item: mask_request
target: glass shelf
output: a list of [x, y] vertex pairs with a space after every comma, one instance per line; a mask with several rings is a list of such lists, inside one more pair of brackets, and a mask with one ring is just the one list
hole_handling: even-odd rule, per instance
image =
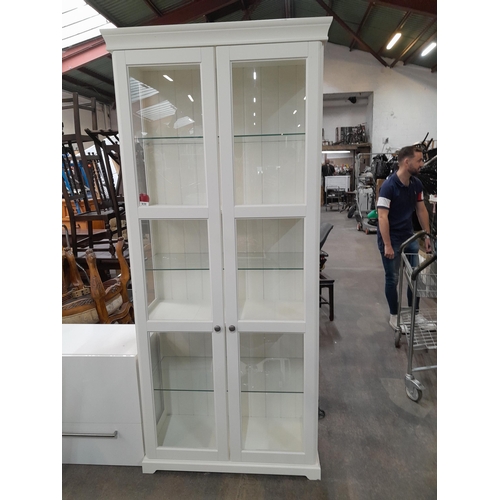
[[265, 133], [261, 134], [235, 134], [234, 137], [235, 139], [256, 138], [266, 138], [273, 139], [280, 138], [278, 139], [296, 138], [305, 137], [306, 133]]
[[153, 256], [152, 259], [145, 258], [145, 269], [149, 271], [178, 270], [209, 270], [209, 253], [160, 253]]
[[[306, 133], [264, 133], [262, 134], [235, 134], [234, 137], [236, 139], [257, 138], [276, 139], [285, 139], [294, 137], [296, 138], [305, 137]], [[155, 141], [164, 140], [169, 141], [182, 140], [180, 141], [193, 140], [202, 140], [204, 136], [197, 136], [188, 135], [184, 136], [151, 136], [137, 137], [136, 140], [140, 142]]]
[[[303, 270], [303, 253], [285, 252], [266, 252], [264, 253], [239, 253], [237, 258], [238, 262], [238, 270]], [[208, 253], [194, 253], [190, 254], [176, 253], [161, 253], [145, 259], [145, 269], [148, 271], [167, 271], [209, 270], [209, 257]]]
[[[264, 358], [241, 358], [240, 366], [241, 392], [246, 393], [293, 394], [303, 394], [303, 360], [292, 358]], [[213, 361], [212, 357], [164, 356], [153, 372], [154, 390], [162, 392], [213, 392]]]
[[170, 141], [179, 140], [183, 141], [188, 140], [202, 140], [204, 136], [196, 136], [189, 135], [185, 136], [155, 136], [141, 137], [135, 138], [140, 142], [154, 141], [165, 140]]

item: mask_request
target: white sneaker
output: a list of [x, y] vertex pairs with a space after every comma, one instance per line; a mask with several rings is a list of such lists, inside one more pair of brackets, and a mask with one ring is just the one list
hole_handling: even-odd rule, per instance
[[393, 315], [391, 314], [390, 316], [389, 323], [391, 327], [395, 330], [397, 329], [397, 315]]
[[416, 313], [415, 318], [415, 325], [419, 327], [422, 330], [436, 331], [437, 329], [437, 324], [436, 322], [425, 319], [422, 315]]
[[417, 313], [416, 315], [415, 313], [415, 323], [416, 325], [421, 324], [423, 324], [427, 322], [427, 321], [421, 314]]

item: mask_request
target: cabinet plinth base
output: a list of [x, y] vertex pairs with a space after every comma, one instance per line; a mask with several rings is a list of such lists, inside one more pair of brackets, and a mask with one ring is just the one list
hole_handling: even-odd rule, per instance
[[145, 457], [142, 462], [142, 472], [152, 474], [158, 470], [173, 471], [207, 472], [224, 473], [234, 473], [257, 474], [278, 475], [305, 476], [311, 480], [321, 480], [321, 469], [318, 456], [314, 464], [291, 464], [255, 463], [203, 461], [172, 461], [161, 459], [150, 459]]

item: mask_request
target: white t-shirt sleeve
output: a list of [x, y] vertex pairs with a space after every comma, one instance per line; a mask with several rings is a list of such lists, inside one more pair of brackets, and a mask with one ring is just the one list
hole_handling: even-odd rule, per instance
[[383, 197], [380, 197], [378, 198], [377, 207], [383, 207], [388, 209], [390, 208], [391, 200], [387, 198]]

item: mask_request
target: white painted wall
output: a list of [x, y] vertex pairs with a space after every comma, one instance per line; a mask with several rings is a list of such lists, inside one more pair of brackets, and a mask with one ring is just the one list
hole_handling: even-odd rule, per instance
[[[411, 65], [406, 66], [398, 65], [391, 69], [384, 67], [371, 54], [360, 51], [351, 51], [346, 47], [326, 43], [325, 48], [324, 81], [323, 94], [339, 92], [373, 92], [373, 106], [372, 129], [370, 134], [373, 152], [382, 151], [383, 139], [390, 138], [385, 151], [395, 150], [422, 140], [428, 132], [428, 139], [437, 139], [437, 73], [431, 73], [429, 69]], [[369, 105], [368, 105], [366, 122], [371, 122]]]

